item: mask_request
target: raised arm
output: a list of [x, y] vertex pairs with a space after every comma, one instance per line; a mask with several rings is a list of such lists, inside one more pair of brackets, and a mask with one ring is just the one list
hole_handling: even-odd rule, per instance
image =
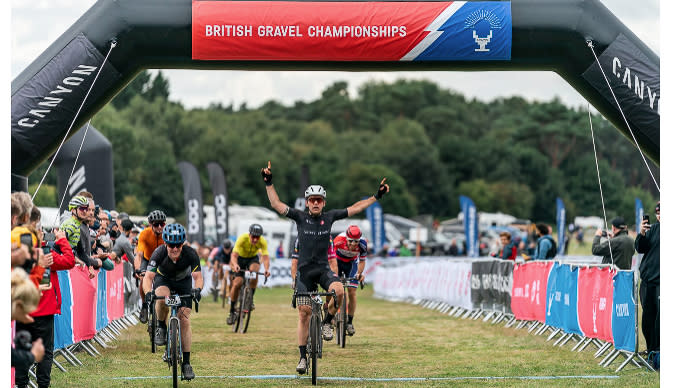
[[261, 169], [261, 174], [266, 185], [266, 189], [269, 200], [272, 208], [276, 210], [279, 214], [283, 215], [287, 215], [288, 207], [285, 203], [281, 202], [275, 189], [272, 183], [271, 161], [268, 161], [267, 167]]
[[386, 179], [387, 178], [383, 178], [379, 186], [378, 192], [374, 195], [368, 198], [359, 201], [355, 203], [347, 208], [349, 218], [350, 217], [364, 210], [369, 206], [382, 197], [385, 193], [389, 192], [389, 185], [385, 183]]

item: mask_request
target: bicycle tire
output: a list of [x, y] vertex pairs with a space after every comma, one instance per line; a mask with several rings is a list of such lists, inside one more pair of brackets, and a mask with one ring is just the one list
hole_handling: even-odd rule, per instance
[[312, 315], [309, 330], [309, 334], [311, 346], [310, 345], [311, 370], [311, 377], [312, 385], [317, 385], [317, 361], [319, 357], [319, 339], [323, 340], [322, 339], [322, 334], [320, 326], [320, 317], [318, 312], [312, 311]]
[[243, 306], [241, 313], [242, 318], [243, 322], [241, 332], [242, 333], [246, 333], [249, 325], [251, 313], [252, 312], [253, 294], [251, 287], [246, 287], [245, 292]]
[[239, 330], [241, 323], [242, 314], [244, 298], [244, 294], [246, 286], [245, 282], [241, 288], [239, 294], [240, 297], [239, 302], [239, 311], [238, 311], [236, 319], [234, 323], [234, 331], [236, 334]]
[[212, 286], [213, 302], [216, 303], [219, 295], [219, 291], [217, 287], [218, 285], [218, 276], [217, 271], [214, 271], [214, 273], [212, 279]]
[[227, 276], [223, 276], [222, 283], [221, 281], [222, 287], [222, 308], [223, 310], [226, 304], [227, 296], [226, 288], [227, 290]]
[[341, 348], [345, 348], [347, 334], [346, 333], [347, 311], [347, 289], [345, 288], [343, 295], [343, 299], [342, 304], [339, 309], [340, 318], [338, 322], [339, 327], [338, 328], [338, 336], [340, 336], [338, 343], [340, 344]]
[[[154, 353], [156, 352], [155, 336], [155, 332], [157, 328], [157, 319], [155, 311], [155, 307], [151, 308], [147, 307], [150, 310], [149, 323], [148, 325], [150, 332], [149, 332], [151, 344], [151, 352]], [[155, 306], [155, 302], [151, 302], [154, 306]]]
[[170, 357], [169, 359], [172, 370], [173, 388], [177, 388], [178, 376], [178, 369], [179, 359], [178, 346], [180, 346], [178, 343], [178, 321], [175, 319], [171, 319], [169, 323], [169, 332], [168, 334], [169, 338], [168, 342], [169, 346], [169, 353]]

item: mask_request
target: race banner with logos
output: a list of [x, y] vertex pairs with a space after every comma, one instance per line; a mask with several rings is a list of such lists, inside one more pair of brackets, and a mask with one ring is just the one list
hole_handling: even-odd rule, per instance
[[204, 216], [203, 213], [203, 198], [199, 175], [195, 166], [189, 162], [182, 161], [177, 164], [182, 177], [184, 188], [184, 197], [187, 220], [187, 240], [190, 242], [196, 242], [200, 244], [205, 244], [203, 225]]
[[579, 269], [578, 290], [579, 291], [577, 308], [581, 332], [587, 337], [592, 338], [597, 338], [609, 342], [613, 341], [611, 324], [613, 305], [613, 280], [614, 272], [608, 268], [584, 267]]
[[582, 334], [579, 327], [577, 311], [577, 296], [578, 274], [579, 267], [573, 265], [565, 264], [555, 263], [550, 273], [547, 285], [547, 296], [546, 319], [545, 323], [551, 326], [559, 328], [568, 333]]
[[220, 245], [224, 239], [228, 238], [229, 233], [227, 199], [227, 189], [225, 175], [223, 168], [217, 162], [212, 162], [207, 164], [209, 179], [213, 194], [214, 202], [216, 226], [216, 232], [217, 244]]
[[477, 209], [472, 199], [463, 195], [459, 197], [460, 204], [460, 208], [463, 214], [463, 223], [465, 230], [467, 250], [467, 257], [479, 257], [478, 218]]
[[566, 212], [565, 208], [564, 203], [561, 198], [558, 197], [556, 200], [556, 220], [558, 239], [558, 250], [557, 255], [563, 255], [565, 252], [565, 245], [566, 231], [565, 227], [566, 221]]
[[97, 298], [96, 291], [97, 286], [89, 278], [89, 271], [84, 267], [75, 267], [69, 271], [69, 276], [71, 281], [72, 293], [71, 293], [73, 302], [71, 310], [72, 316], [72, 325], [73, 343], [91, 339], [96, 333], [96, 302]]
[[502, 1], [452, 2], [362, 2], [220, 1], [192, 1], [192, 59], [197, 60], [373, 61], [403, 61], [510, 60], [512, 37], [511, 3]]
[[636, 297], [634, 282], [634, 271], [618, 271], [613, 279], [614, 283], [613, 299], [614, 309], [611, 325], [615, 348], [631, 352], [635, 352], [637, 348], [637, 343], [636, 326], [637, 318], [635, 305]]
[[72, 324], [72, 307], [73, 303], [72, 296], [72, 289], [71, 280], [69, 275], [69, 271], [65, 270], [56, 271], [60, 287], [62, 304], [60, 308], [61, 314], [54, 316], [54, 349], [61, 349], [74, 343]]
[[369, 222], [371, 229], [371, 236], [372, 248], [369, 244], [369, 253], [375, 253], [382, 248], [386, 239], [384, 217], [381, 204], [377, 201], [366, 208], [366, 216]]
[[515, 264], [513, 275], [513, 283], [511, 303], [512, 311], [516, 319], [523, 320], [537, 320], [541, 322], [545, 322], [547, 284], [550, 272], [553, 265], [553, 261], [535, 261], [522, 264]]
[[94, 301], [95, 317], [95, 327], [96, 331], [100, 331], [108, 324], [107, 309], [107, 276], [106, 271], [100, 270], [97, 275], [97, 276], [90, 280], [96, 291], [96, 297]]
[[511, 313], [511, 303], [513, 262], [492, 259], [488, 260], [473, 261], [471, 271], [471, 298], [473, 306], [484, 310]]
[[107, 318], [108, 322], [118, 319], [124, 316], [124, 307], [125, 303], [124, 294], [124, 272], [125, 262], [123, 262], [114, 264], [114, 269], [110, 271], [101, 271], [106, 272], [107, 308]]

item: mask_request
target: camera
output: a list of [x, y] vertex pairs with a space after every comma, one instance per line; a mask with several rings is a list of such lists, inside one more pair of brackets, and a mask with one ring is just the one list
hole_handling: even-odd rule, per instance
[[15, 347], [22, 350], [29, 351], [32, 349], [31, 335], [28, 331], [24, 330], [19, 330], [16, 334], [14, 339]]
[[601, 233], [602, 238], [603, 237], [607, 237], [608, 236], [607, 231], [603, 230]]

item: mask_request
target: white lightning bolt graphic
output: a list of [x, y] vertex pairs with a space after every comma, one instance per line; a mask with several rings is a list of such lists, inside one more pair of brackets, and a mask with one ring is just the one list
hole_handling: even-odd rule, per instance
[[412, 61], [423, 52], [442, 35], [444, 31], [438, 30], [452, 15], [466, 3], [466, 1], [456, 1], [449, 5], [435, 20], [434, 19], [424, 31], [431, 31], [426, 37], [404, 56], [399, 60], [403, 61]]

